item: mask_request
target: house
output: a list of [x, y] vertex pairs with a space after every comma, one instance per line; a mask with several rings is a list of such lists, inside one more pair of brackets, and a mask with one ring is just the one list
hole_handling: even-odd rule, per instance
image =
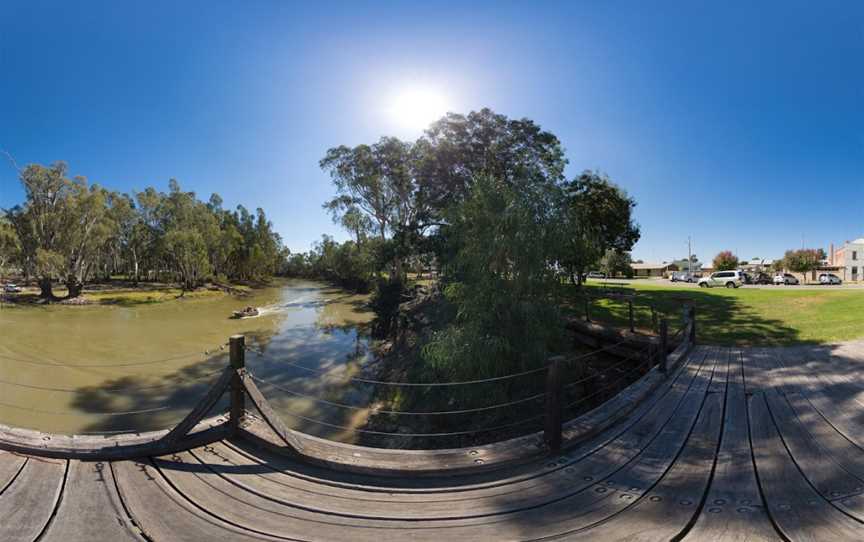
[[690, 261], [685, 258], [678, 260], [673, 260], [672, 264], [676, 266], [679, 270], [684, 271], [689, 271], [698, 276], [700, 274], [701, 274], [704, 267], [703, 263], [697, 260]]
[[753, 258], [751, 260], [739, 263], [739, 269], [746, 272], [753, 274], [762, 272], [766, 274], [770, 272], [774, 263], [774, 259]]
[[829, 252], [827, 266], [836, 269], [836, 274], [844, 281], [848, 281], [855, 282], [864, 280], [864, 238], [859, 238], [853, 241], [846, 241], [843, 246], [835, 250], [832, 242]]
[[673, 272], [680, 270], [678, 266], [673, 263], [662, 262], [664, 263], [635, 263], [630, 265], [634, 273], [634, 277], [663, 277], [667, 276]]

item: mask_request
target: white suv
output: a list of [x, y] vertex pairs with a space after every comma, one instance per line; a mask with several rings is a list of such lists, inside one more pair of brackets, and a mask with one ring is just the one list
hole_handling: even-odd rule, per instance
[[787, 273], [779, 273], [774, 277], [773, 281], [775, 285], [798, 285], [799, 281], [794, 275]]
[[701, 287], [705, 287], [724, 286], [728, 288], [737, 288], [743, 284], [744, 280], [743, 274], [741, 271], [733, 270], [728, 271], [723, 271], [712, 273], [710, 276], [699, 279], [698, 284]]

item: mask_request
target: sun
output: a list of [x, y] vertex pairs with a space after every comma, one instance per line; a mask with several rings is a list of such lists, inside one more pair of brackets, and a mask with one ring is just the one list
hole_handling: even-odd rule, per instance
[[433, 122], [441, 118], [447, 111], [447, 103], [445, 97], [440, 93], [430, 88], [411, 88], [400, 90], [394, 94], [389, 104], [389, 114], [394, 122], [403, 129], [414, 131], [420, 131], [425, 129]]

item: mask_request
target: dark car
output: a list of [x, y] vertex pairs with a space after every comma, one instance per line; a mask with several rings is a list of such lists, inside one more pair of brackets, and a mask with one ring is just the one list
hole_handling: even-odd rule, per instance
[[765, 273], [758, 273], [752, 277], [752, 284], [765, 285], [769, 285], [774, 283], [772, 277]]

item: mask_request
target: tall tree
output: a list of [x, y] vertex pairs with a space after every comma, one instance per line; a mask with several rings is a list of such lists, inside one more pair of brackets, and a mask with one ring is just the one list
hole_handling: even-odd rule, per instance
[[20, 259], [20, 243], [16, 232], [12, 225], [4, 216], [0, 215], [0, 275], [2, 275], [8, 265]]
[[557, 184], [564, 180], [564, 171], [567, 161], [558, 138], [529, 119], [512, 119], [486, 108], [465, 115], [450, 113], [434, 123], [414, 145], [421, 190], [419, 195], [432, 215], [431, 220], [440, 219], [445, 209], [467, 197], [476, 179], [483, 175], [493, 176], [499, 183], [509, 186], [549, 183]]
[[25, 204], [14, 207], [6, 213], [21, 242], [22, 257], [27, 273], [37, 277], [43, 298], [53, 298], [52, 281], [58, 279], [65, 280], [71, 298], [78, 295], [100, 255], [99, 250], [111, 234], [111, 224], [106, 211], [107, 192], [97, 186], [88, 186], [85, 178], [77, 177], [74, 181], [67, 178], [67, 165], [61, 161], [49, 167], [32, 164], [24, 168], [19, 175], [25, 190]]
[[613, 277], [619, 274], [627, 276], [632, 276], [633, 272], [631, 267], [632, 261], [629, 253], [623, 252], [616, 249], [608, 249], [600, 261], [600, 267], [607, 277]]
[[556, 272], [551, 265], [557, 226], [547, 213], [547, 201], [531, 192], [521, 191], [493, 177], [483, 176], [477, 179], [471, 192], [466, 199], [448, 211], [444, 237], [454, 248], [454, 257], [444, 263], [452, 281], [444, 288], [447, 299], [455, 305], [456, 319], [424, 348], [424, 357], [438, 374], [453, 378], [468, 378], [508, 373], [541, 365], [560, 339], [561, 323], [554, 298], [557, 292]]
[[807, 281], [807, 273], [817, 269], [825, 257], [825, 253], [823, 249], [818, 249], [806, 249], [790, 250], [786, 251], [783, 259], [783, 263], [785, 267], [794, 272], [803, 273], [805, 284]]
[[713, 260], [713, 267], [715, 271], [733, 270], [737, 268], [739, 263], [738, 257], [728, 250], [725, 250], [718, 253]]
[[562, 240], [559, 262], [568, 272], [572, 281], [581, 284], [581, 278], [591, 265], [595, 265], [607, 251], [629, 252], [641, 236], [640, 229], [633, 219], [633, 212], [637, 203], [624, 190], [612, 182], [606, 175], [586, 170], [578, 177], [564, 184], [559, 217], [561, 226]]

